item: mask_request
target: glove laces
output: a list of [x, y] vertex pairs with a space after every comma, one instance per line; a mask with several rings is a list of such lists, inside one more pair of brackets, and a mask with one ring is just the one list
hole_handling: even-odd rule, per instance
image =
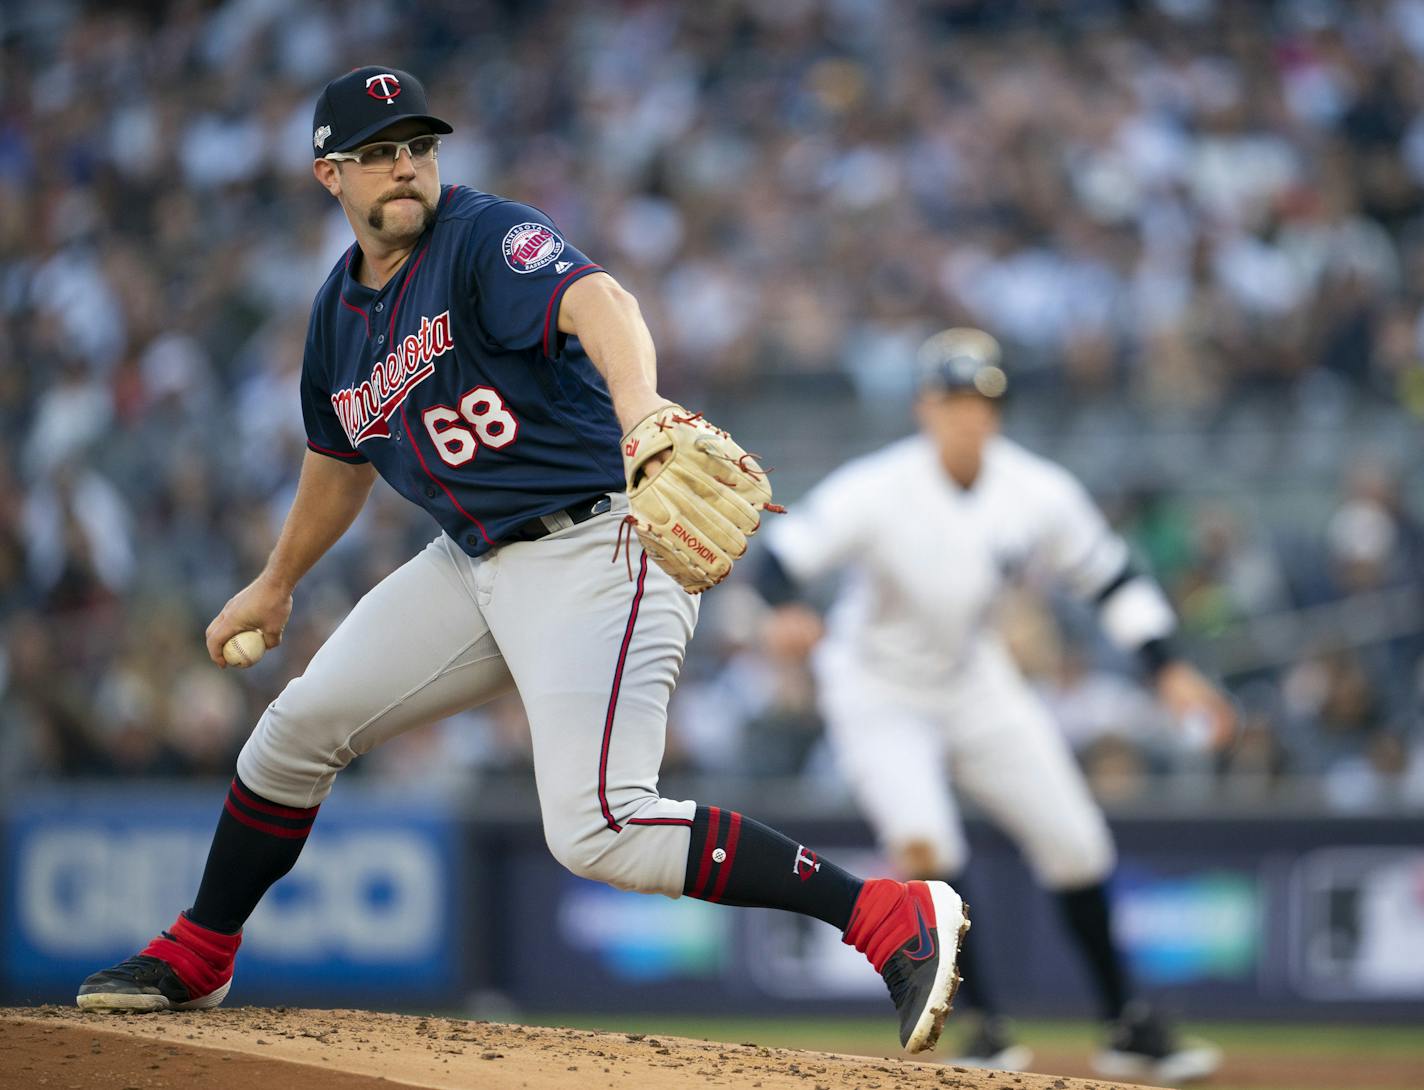
[[636, 534], [637, 518], [631, 514], [626, 514], [620, 521], [614, 552], [611, 559], [611, 563], [616, 563], [621, 550], [624, 555], [627, 564], [628, 580], [632, 581], [634, 577], [631, 562], [631, 547]]

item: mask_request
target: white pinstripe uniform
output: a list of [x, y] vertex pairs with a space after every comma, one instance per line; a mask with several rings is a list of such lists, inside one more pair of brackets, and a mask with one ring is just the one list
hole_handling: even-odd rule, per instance
[[[769, 543], [789, 575], [803, 583], [844, 567], [848, 575], [812, 661], [821, 709], [841, 769], [881, 842], [892, 851], [916, 842], [931, 846], [939, 873], [955, 873], [965, 864], [968, 851], [951, 788], [971, 798], [1018, 843], [1042, 885], [1073, 889], [1103, 879], [1115, 857], [1107, 827], [1064, 740], [1013, 664], [991, 621], [995, 602], [1014, 574], [1036, 569], [1087, 599], [1111, 584], [1127, 566], [1128, 549], [1068, 471], [1001, 436], [988, 440], [977, 480], [966, 490], [948, 475], [930, 438], [918, 435], [844, 465], [768, 529]], [[1137, 576], [1109, 596], [1099, 616], [1109, 637], [1127, 649], [1169, 634], [1176, 621], [1154, 581]]]

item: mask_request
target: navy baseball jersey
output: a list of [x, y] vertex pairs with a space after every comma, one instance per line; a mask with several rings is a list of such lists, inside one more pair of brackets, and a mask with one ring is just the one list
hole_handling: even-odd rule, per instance
[[602, 270], [563, 239], [547, 216], [528, 206], [458, 185], [441, 189], [437, 218], [398, 273], [379, 292], [362, 285], [352, 272], [355, 244], [333, 270], [314, 301], [303, 364], [302, 403], [309, 448], [347, 462], [369, 461], [398, 492], [428, 511], [467, 554], [479, 556], [531, 518], [560, 510], [581, 499], [624, 487], [619, 428], [605, 384], [579, 344], [556, 329], [562, 294], [578, 279]]

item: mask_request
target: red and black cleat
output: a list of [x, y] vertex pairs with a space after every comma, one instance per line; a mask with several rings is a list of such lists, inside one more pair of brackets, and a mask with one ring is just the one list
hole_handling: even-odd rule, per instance
[[866, 880], [854, 907], [843, 940], [863, 952], [885, 980], [900, 1019], [901, 1046], [915, 1054], [935, 1047], [960, 981], [956, 963], [962, 938], [969, 928], [967, 909], [958, 894], [946, 883], [913, 881], [906, 883], [885, 879]]
[[114, 966], [89, 976], [83, 983], [76, 998], [77, 1005], [86, 1010], [144, 1012], [167, 1010], [205, 1009], [218, 1006], [228, 994], [233, 975], [233, 963], [242, 935], [227, 935], [202, 927], [181, 914], [170, 930], [164, 931], [138, 954]]

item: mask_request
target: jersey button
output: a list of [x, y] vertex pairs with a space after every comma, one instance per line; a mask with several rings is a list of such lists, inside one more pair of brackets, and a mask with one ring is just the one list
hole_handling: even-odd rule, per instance
[[384, 334], [377, 337], [377, 344], [383, 344], [386, 338]]
[[465, 542], [471, 546], [476, 546], [479, 542], [477, 536], [472, 533], [466, 535]]
[[424, 491], [427, 498], [434, 498], [438, 493], [438, 489], [433, 485], [426, 485]]
[[382, 312], [384, 308], [384, 302], [378, 302], [374, 308], [377, 313]]

